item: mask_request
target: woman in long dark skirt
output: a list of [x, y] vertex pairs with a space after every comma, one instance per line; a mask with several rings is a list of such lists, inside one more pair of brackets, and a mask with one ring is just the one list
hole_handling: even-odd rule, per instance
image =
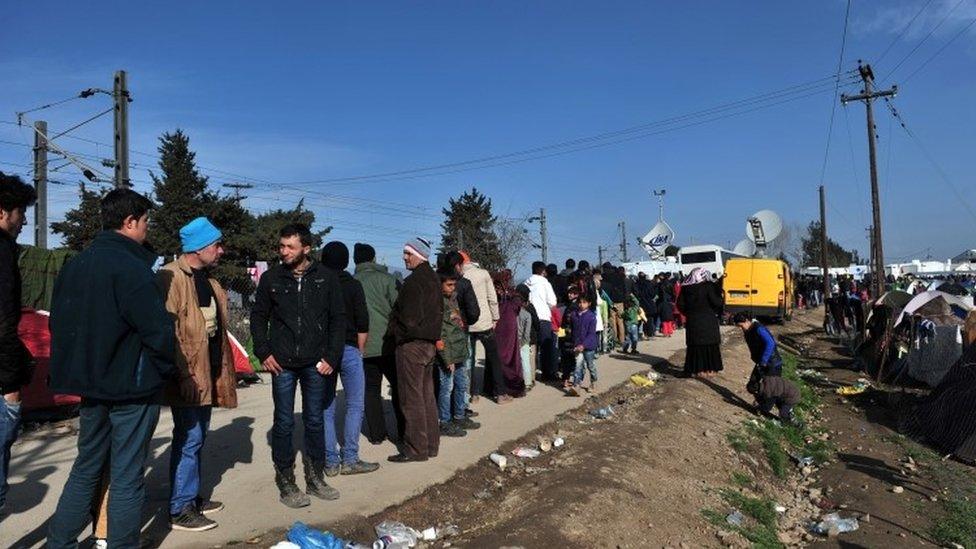
[[501, 368], [508, 396], [521, 397], [525, 395], [525, 385], [522, 371], [520, 347], [518, 336], [517, 318], [522, 305], [521, 299], [511, 284], [512, 276], [510, 271], [506, 269], [493, 275], [493, 279], [498, 300], [499, 313], [500, 317], [495, 328], [495, 337], [501, 362]]
[[678, 308], [686, 318], [685, 330], [686, 336], [686, 356], [684, 370], [686, 375], [694, 377], [712, 377], [723, 369], [720, 347], [721, 342], [719, 317], [723, 308], [723, 300], [718, 284], [711, 281], [711, 274], [706, 270], [696, 267], [682, 283], [681, 291], [678, 300]]

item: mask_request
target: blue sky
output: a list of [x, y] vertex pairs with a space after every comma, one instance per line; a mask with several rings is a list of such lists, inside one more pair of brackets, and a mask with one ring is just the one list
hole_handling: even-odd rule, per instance
[[[833, 98], [829, 83], [789, 102], [638, 139], [508, 165], [451, 173], [312, 184], [306, 182], [391, 172], [503, 154], [649, 123], [831, 76], [837, 67], [846, 1], [800, 3], [692, 2], [273, 2], [56, 2], [41, 11], [23, 2], [3, 3], [4, 33], [0, 34], [0, 74], [4, 74], [0, 121], [14, 121], [16, 112], [70, 96], [89, 86], [110, 87], [113, 71], [126, 68], [134, 101], [130, 106], [133, 179], [145, 190], [157, 136], [178, 127], [188, 132], [198, 161], [214, 185], [246, 179], [256, 184], [246, 203], [255, 211], [292, 206], [301, 194], [339, 240], [373, 242], [384, 258], [397, 263], [399, 244], [414, 234], [439, 238], [440, 207], [472, 185], [492, 196], [498, 214], [519, 219], [545, 206], [551, 231], [551, 259], [596, 256], [597, 246], [618, 244], [617, 221], [627, 221], [631, 255], [639, 255], [633, 240], [656, 222], [655, 188], [667, 188], [666, 217], [678, 233], [678, 243], [733, 243], [742, 237], [746, 216], [764, 207], [779, 211], [788, 223], [803, 226], [818, 215], [816, 198]], [[950, 187], [880, 103], [876, 108], [887, 259], [929, 255], [942, 259], [976, 244], [976, 222], [972, 156], [976, 140], [976, 25], [934, 54], [976, 17], [976, 0], [933, 0], [882, 59], [884, 52], [926, 0], [853, 3], [843, 70], [854, 69], [859, 58], [873, 62], [880, 85], [900, 84], [896, 105], [916, 137], [946, 174]], [[863, 105], [837, 106], [826, 173], [831, 235], [845, 245], [865, 249], [870, 204]], [[0, 155], [0, 170], [28, 172], [30, 131], [0, 123]], [[105, 95], [28, 114], [62, 130], [109, 106]], [[71, 133], [87, 140], [111, 143], [111, 117], [104, 117]], [[54, 185], [50, 191], [53, 221], [76, 201], [72, 187]], [[92, 157], [112, 157], [112, 148], [62, 137], [61, 146]], [[78, 181], [77, 171], [66, 167], [51, 176], [65, 182]], [[20, 240], [31, 244], [33, 232], [28, 226]]]

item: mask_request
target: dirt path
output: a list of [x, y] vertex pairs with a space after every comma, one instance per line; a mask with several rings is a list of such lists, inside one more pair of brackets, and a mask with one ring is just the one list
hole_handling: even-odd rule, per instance
[[[469, 547], [591, 547], [704, 546], [717, 544], [716, 535], [700, 511], [721, 503], [713, 488], [728, 484], [732, 469], [743, 466], [742, 458], [727, 445], [725, 434], [748, 416], [744, 382], [752, 368], [740, 336], [728, 330], [729, 342], [723, 348], [726, 371], [709, 382], [677, 378], [684, 353], [652, 366], [663, 378], [654, 388], [642, 389], [627, 384], [600, 396], [519, 440], [533, 445], [539, 437], [563, 436], [567, 445], [533, 460], [523, 460], [503, 473], [486, 459], [413, 499], [375, 515], [329, 526], [333, 531], [358, 540], [372, 539], [374, 525], [384, 520], [397, 520], [420, 528], [438, 524], [458, 524], [461, 534], [448, 540], [451, 545]], [[611, 404], [616, 413], [610, 420], [592, 419], [586, 411]], [[502, 445], [501, 450], [508, 454], [516, 443]]]

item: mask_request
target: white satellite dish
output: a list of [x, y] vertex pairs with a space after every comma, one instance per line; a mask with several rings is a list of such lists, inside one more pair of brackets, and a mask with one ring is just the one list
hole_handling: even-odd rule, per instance
[[746, 237], [760, 248], [773, 241], [781, 234], [783, 227], [783, 223], [781, 218], [778, 214], [771, 210], [760, 210], [748, 218], [746, 229]]
[[673, 243], [675, 234], [672, 228], [662, 219], [643, 237], [637, 241], [653, 260], [665, 255], [666, 248]]
[[737, 243], [733, 249], [733, 253], [742, 256], [747, 257], [751, 257], [757, 252], [756, 245], [750, 239], [746, 238]]

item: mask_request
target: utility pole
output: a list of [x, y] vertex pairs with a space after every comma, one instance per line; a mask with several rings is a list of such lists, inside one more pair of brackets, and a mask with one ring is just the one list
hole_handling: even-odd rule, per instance
[[540, 214], [539, 218], [540, 226], [541, 249], [542, 261], [548, 264], [548, 242], [547, 223], [545, 209], [540, 207]]
[[598, 265], [602, 265], [604, 262], [604, 252], [607, 248], [602, 245], [598, 247]]
[[115, 73], [113, 90], [114, 108], [114, 144], [115, 160], [114, 183], [116, 188], [128, 188], [132, 186], [129, 177], [128, 111], [128, 103], [130, 99], [126, 81], [126, 72], [121, 70]]
[[35, 227], [35, 247], [42, 249], [47, 249], [47, 164], [47, 121], [35, 121], [33, 157], [34, 161], [34, 172], [33, 181], [35, 186], [37, 197], [34, 222]]
[[221, 187], [234, 189], [235, 200], [240, 203], [241, 197], [240, 190], [250, 189], [254, 188], [252, 184], [240, 183], [224, 183]]
[[456, 234], [456, 242], [458, 250], [465, 250], [464, 244], [463, 231], [458, 227]]
[[[823, 279], [822, 284], [822, 288], [824, 299], [828, 297], [830, 293], [828, 257], [827, 254], [827, 233], [825, 201], [825, 189], [822, 184], [819, 188], [820, 212], [820, 232], [821, 262], [822, 273]], [[827, 310], [825, 305], [825, 315]]]
[[621, 240], [620, 247], [622, 262], [628, 262], [628, 260], [626, 234], [625, 221], [621, 221], [617, 224], [621, 232]]
[[873, 72], [869, 64], [863, 65], [859, 63], [858, 70], [864, 83], [864, 88], [861, 94], [850, 96], [842, 93], [841, 102], [845, 105], [851, 101], [863, 101], [866, 107], [872, 203], [872, 290], [873, 297], [877, 299], [884, 291], [884, 262], [882, 232], [880, 210], [880, 201], [876, 161], [876, 133], [873, 115], [872, 101], [876, 98], [896, 95], [898, 86], [892, 86], [890, 90], [873, 91]]

